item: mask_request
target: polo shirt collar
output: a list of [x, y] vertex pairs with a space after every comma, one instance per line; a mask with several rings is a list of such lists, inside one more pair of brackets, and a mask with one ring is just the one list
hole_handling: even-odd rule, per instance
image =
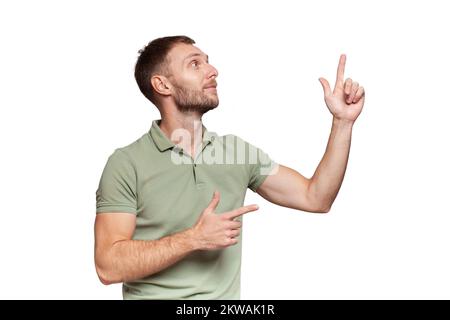
[[[149, 131], [149, 133], [158, 149], [162, 152], [172, 148], [176, 145], [171, 141], [168, 138], [162, 131], [159, 126], [162, 119], [152, 120], [152, 125]], [[202, 137], [203, 146], [206, 146], [208, 143], [213, 142], [217, 134], [213, 132], [209, 132], [202, 123], [203, 139]]]

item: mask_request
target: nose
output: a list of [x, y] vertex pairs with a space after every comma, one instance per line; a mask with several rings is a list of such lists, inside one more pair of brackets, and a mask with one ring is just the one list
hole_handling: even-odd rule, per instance
[[219, 73], [218, 74], [218, 70], [214, 67], [215, 66], [209, 65], [210, 69], [209, 67], [208, 74], [208, 78], [214, 77], [217, 78]]

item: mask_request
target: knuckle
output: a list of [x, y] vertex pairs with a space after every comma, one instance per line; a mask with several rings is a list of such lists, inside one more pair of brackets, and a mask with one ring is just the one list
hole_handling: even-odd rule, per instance
[[237, 229], [241, 228], [242, 224], [239, 222], [235, 222], [229, 227], [232, 229]]
[[229, 246], [235, 244], [234, 241], [235, 240], [231, 238], [227, 238], [225, 241], [225, 246]]

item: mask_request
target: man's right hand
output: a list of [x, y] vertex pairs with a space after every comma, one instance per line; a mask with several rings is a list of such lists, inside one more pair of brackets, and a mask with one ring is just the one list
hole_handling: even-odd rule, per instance
[[191, 228], [193, 237], [196, 244], [196, 248], [200, 250], [212, 250], [225, 248], [229, 246], [237, 244], [238, 240], [236, 239], [240, 234], [240, 229], [243, 224], [239, 221], [234, 221], [234, 219], [249, 212], [258, 210], [260, 208], [255, 204], [241, 207], [231, 211], [218, 214], [214, 212], [220, 200], [220, 195], [218, 191], [215, 191], [212, 199], [209, 205], [202, 213], [195, 225]]

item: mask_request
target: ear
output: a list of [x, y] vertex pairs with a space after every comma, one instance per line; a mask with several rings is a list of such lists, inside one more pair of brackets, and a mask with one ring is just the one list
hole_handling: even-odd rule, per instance
[[171, 89], [171, 85], [167, 78], [163, 76], [159, 75], [155, 75], [151, 77], [151, 84], [154, 90], [158, 93], [166, 96], [171, 94], [170, 89]]

